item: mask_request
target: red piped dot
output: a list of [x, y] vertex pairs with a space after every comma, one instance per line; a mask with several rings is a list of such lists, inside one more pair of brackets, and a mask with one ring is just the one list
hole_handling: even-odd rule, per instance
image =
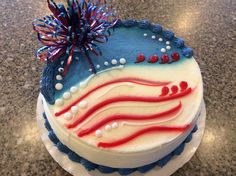
[[143, 54], [139, 54], [136, 59], [135, 63], [139, 63], [144, 61], [145, 60], [145, 56]]
[[174, 86], [171, 87], [172, 94], [176, 94], [178, 91], [178, 87], [174, 85]]
[[153, 55], [149, 58], [148, 63], [156, 63], [158, 60], [158, 56], [157, 55]]
[[173, 52], [171, 56], [173, 60], [173, 62], [174, 62], [179, 60], [180, 59], [180, 55], [176, 52], [174, 52], [174, 54]]
[[188, 85], [188, 83], [184, 81], [181, 81], [180, 84], [179, 84], [182, 91], [187, 89]]
[[169, 88], [165, 86], [162, 88], [162, 91], [161, 96], [164, 96], [168, 94], [169, 92]]
[[164, 63], [162, 64], [167, 63], [169, 62], [169, 58], [167, 54], [164, 54], [162, 57], [162, 62], [160, 63]]

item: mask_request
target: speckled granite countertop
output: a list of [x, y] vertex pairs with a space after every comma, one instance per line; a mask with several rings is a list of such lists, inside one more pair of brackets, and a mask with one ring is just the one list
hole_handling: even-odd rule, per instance
[[[236, 1], [234, 0], [167, 0], [126, 0], [118, 1], [112, 0], [115, 7], [122, 18], [149, 19], [175, 31], [176, 35], [184, 38], [187, 42], [195, 51], [195, 56], [201, 68], [205, 86], [205, 100], [207, 108], [207, 124], [204, 138], [198, 150], [192, 159], [173, 175], [178, 176], [188, 175], [195, 176], [204, 175], [204, 176], [215, 175], [236, 175], [236, 78]], [[1, 0], [0, 7], [0, 91], [1, 95], [0, 108], [0, 176], [35, 175], [58, 175], [69, 175], [54, 161], [46, 150], [39, 136], [36, 124], [35, 115], [36, 103], [39, 92], [39, 84], [40, 74], [43, 64], [35, 59], [34, 55], [34, 51], [38, 46], [35, 33], [33, 32], [31, 23], [34, 18], [43, 16], [46, 12], [46, 0]]]

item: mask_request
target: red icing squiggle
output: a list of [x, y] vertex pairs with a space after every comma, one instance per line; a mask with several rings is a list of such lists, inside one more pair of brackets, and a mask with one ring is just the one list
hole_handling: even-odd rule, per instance
[[88, 135], [106, 124], [112, 121], [117, 120], [139, 120], [143, 121], [148, 120], [162, 118], [166, 117], [170, 115], [175, 114], [179, 112], [182, 106], [182, 104], [180, 101], [179, 104], [176, 106], [168, 110], [154, 114], [148, 115], [124, 115], [126, 114], [113, 115], [106, 118], [95, 124], [89, 128], [83, 130], [78, 133], [79, 138], [80, 137], [84, 137], [82, 136]]
[[91, 108], [83, 115], [77, 120], [74, 123], [67, 125], [67, 128], [73, 128], [85, 120], [96, 111], [110, 104], [120, 102], [126, 102], [130, 101], [137, 102], [147, 102], [154, 103], [167, 101], [177, 99], [186, 96], [192, 92], [192, 90], [193, 89], [189, 88], [184, 91], [176, 94], [167, 96], [151, 97], [145, 97], [127, 96], [123, 96], [111, 98], [103, 101], [97, 104]]
[[162, 86], [167, 85], [171, 82], [156, 82], [148, 80], [137, 78], [122, 78], [120, 79], [119, 79], [107, 82], [103, 84], [97, 86], [92, 89], [80, 97], [60, 111], [56, 113], [55, 112], [55, 116], [59, 116], [65, 113], [70, 110], [72, 106], [74, 106], [78, 103], [83, 99], [92, 93], [99, 89], [107, 86], [112, 84], [126, 82], [138, 84], [148, 86]]
[[147, 128], [145, 128], [130, 135], [130, 136], [111, 142], [100, 142], [96, 145], [99, 147], [106, 148], [110, 148], [122, 145], [138, 137], [148, 133], [157, 132], [183, 132], [189, 129], [191, 126], [189, 123], [188, 125], [182, 126], [177, 126], [173, 127], [167, 126], [154, 126]]

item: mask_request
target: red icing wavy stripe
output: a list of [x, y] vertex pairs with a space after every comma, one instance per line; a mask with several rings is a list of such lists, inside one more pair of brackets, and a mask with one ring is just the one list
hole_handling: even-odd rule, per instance
[[180, 111], [181, 107], [182, 107], [182, 103], [180, 101], [179, 104], [176, 106], [168, 110], [158, 113], [150, 115], [124, 115], [126, 114], [113, 115], [106, 118], [95, 124], [89, 128], [85, 129], [81, 131], [77, 134], [80, 138], [81, 137], [88, 135], [108, 123], [115, 120], [141, 120], [141, 121], [145, 120], [149, 120], [154, 119], [163, 118], [169, 115], [174, 114], [175, 114]]
[[126, 82], [138, 84], [148, 86], [162, 86], [167, 85], [171, 82], [156, 82], [148, 80], [137, 78], [122, 78], [120, 79], [119, 79], [107, 82], [103, 84], [97, 86], [92, 89], [77, 99], [69, 105], [60, 111], [56, 113], [55, 112], [55, 116], [59, 116], [70, 110], [72, 106], [74, 106], [78, 103], [83, 99], [92, 93], [99, 89], [107, 86], [112, 84]]
[[77, 120], [74, 123], [67, 125], [67, 128], [73, 128], [85, 120], [96, 111], [108, 105], [113, 103], [129, 101], [140, 102], [149, 102], [153, 103], [162, 102], [170, 100], [172, 100], [183, 97], [191, 93], [193, 89], [189, 88], [184, 91], [177, 94], [172, 95], [168, 96], [150, 97], [144, 97], [128, 96], [124, 96], [111, 98], [103, 101], [97, 104], [91, 108], [82, 116]]
[[191, 126], [189, 123], [188, 125], [182, 126], [171, 127], [169, 126], [155, 126], [143, 129], [134, 133], [127, 137], [111, 142], [108, 143], [104, 142], [99, 142], [97, 145], [98, 147], [109, 148], [115, 147], [126, 143], [138, 137], [148, 133], [155, 132], [183, 132], [189, 129]]

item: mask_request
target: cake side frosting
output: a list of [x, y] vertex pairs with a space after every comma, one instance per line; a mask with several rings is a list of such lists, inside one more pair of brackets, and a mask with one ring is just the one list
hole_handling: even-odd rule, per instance
[[[170, 153], [161, 159], [150, 164], [139, 167], [133, 168], [115, 168], [109, 167], [102, 165], [96, 164], [80, 156], [63, 144], [61, 142], [57, 137], [55, 134], [48, 121], [45, 113], [43, 113], [43, 116], [45, 121], [44, 125], [48, 131], [48, 136], [51, 141], [55, 144], [58, 149], [59, 150], [64, 153], [67, 154], [68, 158], [73, 161], [81, 164], [89, 171], [95, 170], [96, 169], [105, 174], [116, 172], [117, 172], [122, 175], [125, 175], [130, 174], [136, 171], [140, 172], [141, 173], [145, 173], [151, 170], [155, 167], [157, 166], [162, 167], [166, 165], [175, 155], [181, 155], [184, 150], [186, 143], [188, 143], [192, 140], [193, 136], [193, 132], [194, 133], [198, 130], [198, 126], [196, 124], [190, 134], [187, 137], [179, 146]], [[199, 114], [199, 118], [200, 118], [202, 111]]]

